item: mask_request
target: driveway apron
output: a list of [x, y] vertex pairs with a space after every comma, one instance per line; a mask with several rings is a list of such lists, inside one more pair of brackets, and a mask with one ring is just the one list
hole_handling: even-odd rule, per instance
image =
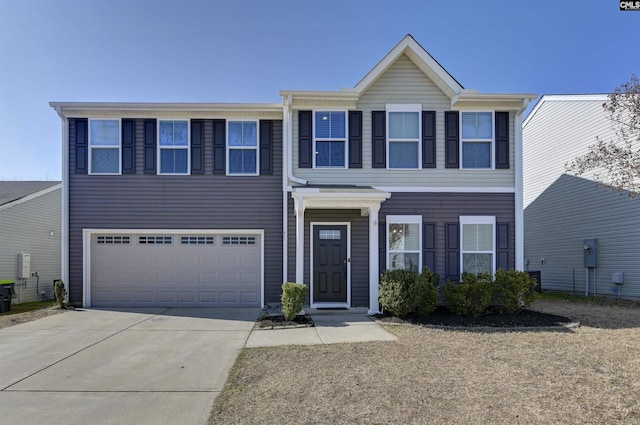
[[136, 308], [115, 310], [97, 309], [81, 309], [0, 330], [0, 424], [136, 424], [205, 424], [214, 399], [222, 389], [237, 355], [245, 343], [259, 313], [259, 309]]

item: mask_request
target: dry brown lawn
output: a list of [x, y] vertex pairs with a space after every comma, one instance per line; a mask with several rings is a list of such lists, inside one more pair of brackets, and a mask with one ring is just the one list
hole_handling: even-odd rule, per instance
[[576, 332], [473, 332], [442, 330], [410, 326], [386, 327], [400, 338], [396, 342], [244, 349], [239, 357], [224, 390], [214, 404], [210, 424], [486, 424], [640, 424], [640, 308], [591, 305], [554, 300], [537, 302], [536, 309], [577, 319], [584, 325]]

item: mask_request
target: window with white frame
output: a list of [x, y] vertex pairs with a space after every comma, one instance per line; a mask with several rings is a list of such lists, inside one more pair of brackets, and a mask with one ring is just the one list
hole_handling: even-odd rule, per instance
[[258, 175], [258, 126], [257, 121], [229, 121], [227, 135], [227, 174], [232, 175]]
[[387, 142], [388, 168], [393, 169], [419, 169], [421, 164], [419, 160], [421, 157], [421, 121], [420, 117], [421, 111], [421, 105], [386, 105], [387, 117]]
[[90, 149], [90, 174], [120, 174], [121, 161], [120, 148], [121, 143], [120, 138], [120, 120], [92, 119], [90, 122], [89, 143]]
[[188, 121], [176, 120], [159, 120], [159, 141], [158, 145], [159, 153], [159, 166], [160, 174], [189, 174], [189, 129]]
[[387, 216], [387, 254], [388, 261], [387, 268], [392, 270], [395, 269], [403, 269], [411, 271], [421, 271], [421, 238], [422, 216]]
[[461, 236], [461, 272], [465, 272], [475, 274], [488, 273], [493, 274], [495, 270], [495, 216], [460, 216]]
[[461, 160], [462, 168], [471, 169], [491, 169], [493, 166], [492, 158], [494, 135], [494, 123], [493, 112], [461, 112]]
[[346, 165], [346, 130], [347, 126], [346, 115], [346, 111], [316, 111], [314, 115], [314, 137], [315, 167], [335, 167], [344, 168]]

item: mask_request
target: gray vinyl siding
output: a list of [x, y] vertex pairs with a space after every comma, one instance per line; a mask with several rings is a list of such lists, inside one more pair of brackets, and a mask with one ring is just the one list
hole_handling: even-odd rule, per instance
[[74, 173], [73, 120], [70, 122], [69, 193], [69, 275], [70, 301], [75, 304], [82, 304], [82, 228], [107, 229], [264, 229], [264, 277], [265, 301], [278, 300], [281, 292], [282, 272], [282, 124], [280, 120], [274, 121], [273, 140], [273, 175], [253, 176], [232, 176], [212, 175], [212, 126], [210, 120], [205, 123], [205, 174], [189, 176], [164, 176], [143, 174], [143, 138], [141, 121], [136, 122], [136, 175], [108, 176], [82, 175]]
[[[0, 211], [0, 279], [10, 279], [16, 281], [13, 303], [41, 300], [39, 292], [44, 290], [46, 298], [53, 299], [53, 280], [61, 278], [61, 189], [57, 189], [21, 203], [16, 204]], [[31, 271], [38, 272], [39, 278], [29, 278], [21, 284], [18, 283], [18, 256], [20, 252], [31, 253]]]
[[[471, 187], [475, 188], [494, 187], [515, 187], [515, 150], [514, 113], [510, 112], [510, 168], [497, 170], [462, 170], [445, 168], [445, 139], [444, 112], [451, 109], [451, 100], [428, 78], [416, 66], [406, 55], [402, 55], [358, 100], [355, 109], [363, 112], [363, 167], [359, 169], [326, 169], [298, 168], [298, 118], [297, 109], [293, 114], [293, 144], [292, 148], [294, 175], [308, 180], [314, 184], [348, 184], [385, 187]], [[385, 104], [421, 104], [424, 111], [436, 111], [436, 167], [417, 171], [377, 169], [372, 168], [372, 150], [371, 111], [385, 110]], [[312, 109], [321, 110], [328, 106], [319, 104], [298, 108], [308, 110]], [[329, 109], [340, 109], [339, 105], [332, 105]]]
[[[435, 249], [435, 272], [441, 276], [441, 283], [443, 283], [446, 272], [445, 265], [445, 223], [458, 223], [460, 216], [488, 215], [496, 217], [496, 223], [509, 223], [509, 268], [515, 268], [515, 200], [513, 194], [446, 193], [393, 193], [390, 199], [383, 203], [379, 215], [379, 225], [386, 226], [386, 215], [421, 215], [424, 223], [435, 223], [436, 238]], [[381, 246], [385, 246], [386, 241], [380, 241]]]
[[[379, 215], [379, 226], [386, 226], [386, 215], [421, 215], [424, 223], [436, 223], [436, 266], [434, 271], [442, 276], [440, 283], [444, 283], [445, 267], [445, 223], [458, 222], [460, 215], [486, 215], [495, 216], [497, 223], [509, 223], [509, 268], [515, 268], [515, 202], [513, 194], [445, 193], [393, 193], [391, 197], [382, 204]], [[304, 284], [310, 284], [310, 222], [351, 222], [351, 268], [352, 306], [368, 306], [369, 300], [369, 236], [368, 217], [362, 217], [360, 210], [305, 210], [305, 229]], [[290, 280], [295, 279], [295, 216], [291, 199], [289, 203], [288, 270]], [[386, 245], [386, 239], [378, 242], [382, 248]]]
[[[596, 185], [591, 175], [576, 177], [566, 173], [564, 164], [587, 152], [588, 146], [596, 142], [596, 137], [606, 141], [614, 139], [615, 134], [602, 105], [606, 100], [606, 96], [544, 96], [523, 127], [524, 181], [524, 256], [526, 269], [541, 271], [542, 289], [574, 291], [585, 294], [586, 278], [583, 257], [583, 239], [598, 238], [598, 266], [595, 272], [597, 294], [616, 296], [611, 279], [612, 272], [624, 272], [624, 282], [621, 294], [623, 298], [640, 298], [640, 239], [638, 235], [640, 200]], [[591, 271], [591, 293], [593, 293], [593, 271]]]
[[[542, 289], [573, 291], [575, 273], [575, 286], [578, 293], [585, 293], [586, 275], [583, 259], [583, 239], [598, 238], [598, 267], [596, 271], [597, 294], [616, 296], [611, 279], [612, 272], [624, 272], [624, 283], [621, 295], [626, 298], [640, 298], [640, 240], [638, 233], [640, 210], [640, 200], [599, 187], [593, 181], [563, 174], [526, 208], [524, 213], [525, 229], [525, 263], [529, 261], [528, 270], [541, 270]], [[589, 291], [593, 294], [593, 283]], [[590, 278], [593, 282], [593, 270]]]

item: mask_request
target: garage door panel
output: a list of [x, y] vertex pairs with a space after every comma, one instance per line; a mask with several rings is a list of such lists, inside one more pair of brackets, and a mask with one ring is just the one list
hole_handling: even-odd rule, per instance
[[153, 306], [256, 306], [260, 305], [262, 266], [261, 236], [257, 235], [230, 237], [220, 235], [189, 237], [164, 232], [162, 237], [136, 234], [113, 236], [112, 240], [119, 241], [128, 236], [128, 243], [99, 243], [99, 234], [93, 236], [91, 251], [91, 286], [92, 306], [134, 306], [138, 305]]

